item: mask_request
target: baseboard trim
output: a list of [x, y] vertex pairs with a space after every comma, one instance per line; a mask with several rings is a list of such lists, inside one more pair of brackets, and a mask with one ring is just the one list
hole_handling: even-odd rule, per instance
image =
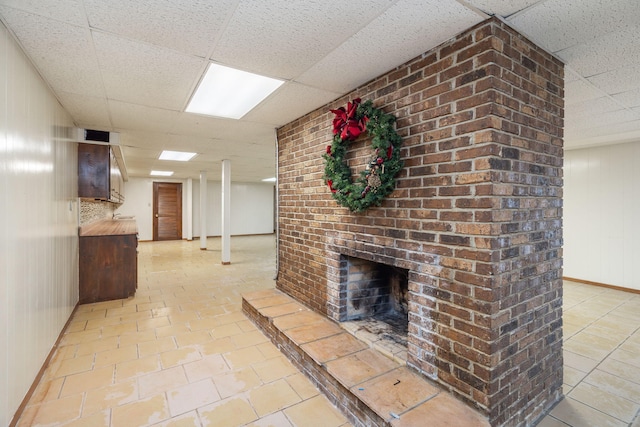
[[603, 283], [591, 281], [575, 278], [563, 276], [563, 280], [571, 281], [590, 285], [607, 288], [636, 294], [640, 294], [640, 289], [635, 289], [627, 288]]
[[16, 427], [18, 421], [22, 415], [27, 404], [33, 395], [43, 376], [45, 371], [49, 364], [55, 352], [58, 348], [59, 344], [67, 329], [79, 305], [77, 302], [49, 353], [33, 382], [15, 413], [8, 427]]

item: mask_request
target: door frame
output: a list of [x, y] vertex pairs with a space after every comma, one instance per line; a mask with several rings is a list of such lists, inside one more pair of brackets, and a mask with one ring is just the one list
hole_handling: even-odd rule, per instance
[[182, 183], [154, 181], [153, 184], [153, 196], [152, 194], [153, 202], [152, 214], [153, 228], [153, 241], [170, 240], [174, 239], [158, 239], [158, 189], [160, 185], [171, 185], [176, 187], [177, 201], [176, 205], [177, 207], [176, 217], [178, 222], [178, 228], [179, 236], [177, 240], [182, 240]]

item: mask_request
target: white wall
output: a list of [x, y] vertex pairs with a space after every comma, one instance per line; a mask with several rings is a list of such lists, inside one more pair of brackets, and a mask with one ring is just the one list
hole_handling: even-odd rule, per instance
[[78, 253], [77, 144], [72, 141], [72, 122], [4, 27], [0, 22], [0, 293], [0, 425], [8, 425], [38, 373], [78, 300]]
[[564, 197], [564, 276], [633, 289], [640, 289], [640, 244], [640, 148], [640, 142], [592, 148], [566, 151], [564, 173], [565, 178]]
[[[274, 232], [274, 185], [257, 183], [231, 183], [231, 235], [267, 234]], [[153, 182], [183, 182], [183, 231], [182, 236], [187, 237], [187, 189], [186, 180], [157, 179], [129, 177], [129, 181], [125, 183], [125, 202], [117, 209], [116, 214], [127, 215], [134, 215], [136, 218], [140, 240], [153, 240], [153, 219], [152, 215], [153, 197]], [[207, 236], [221, 236], [221, 183], [217, 181], [207, 181]], [[200, 237], [200, 184], [198, 179], [193, 179], [193, 186], [192, 206], [193, 238]]]

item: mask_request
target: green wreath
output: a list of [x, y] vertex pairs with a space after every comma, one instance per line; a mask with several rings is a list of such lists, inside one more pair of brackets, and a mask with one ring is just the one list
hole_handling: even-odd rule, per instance
[[[371, 100], [361, 103], [360, 97], [347, 104], [347, 108], [342, 107], [337, 110], [331, 110], [335, 115], [333, 122], [333, 140], [331, 145], [327, 146], [326, 152], [323, 156], [326, 162], [324, 176], [325, 183], [331, 191], [334, 199], [341, 205], [353, 212], [361, 212], [374, 205], [379, 206], [384, 198], [395, 189], [395, 177], [403, 165], [400, 159], [400, 148], [402, 140], [394, 129], [396, 117], [374, 107]], [[371, 145], [374, 153], [366, 168], [355, 182], [352, 182], [352, 173], [345, 159], [348, 143], [355, 140], [366, 131], [371, 137]]]

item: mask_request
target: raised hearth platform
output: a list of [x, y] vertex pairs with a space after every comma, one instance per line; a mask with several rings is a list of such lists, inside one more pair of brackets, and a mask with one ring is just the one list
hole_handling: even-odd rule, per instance
[[425, 426], [435, 427], [457, 425], [469, 427], [490, 425], [486, 417], [463, 403], [422, 376], [415, 373], [397, 358], [391, 358], [354, 336], [335, 322], [307, 308], [287, 295], [275, 289], [270, 289], [244, 294], [242, 302], [243, 311], [271, 340], [330, 400], [356, 427], [373, 426], [391, 426], [396, 427]]

